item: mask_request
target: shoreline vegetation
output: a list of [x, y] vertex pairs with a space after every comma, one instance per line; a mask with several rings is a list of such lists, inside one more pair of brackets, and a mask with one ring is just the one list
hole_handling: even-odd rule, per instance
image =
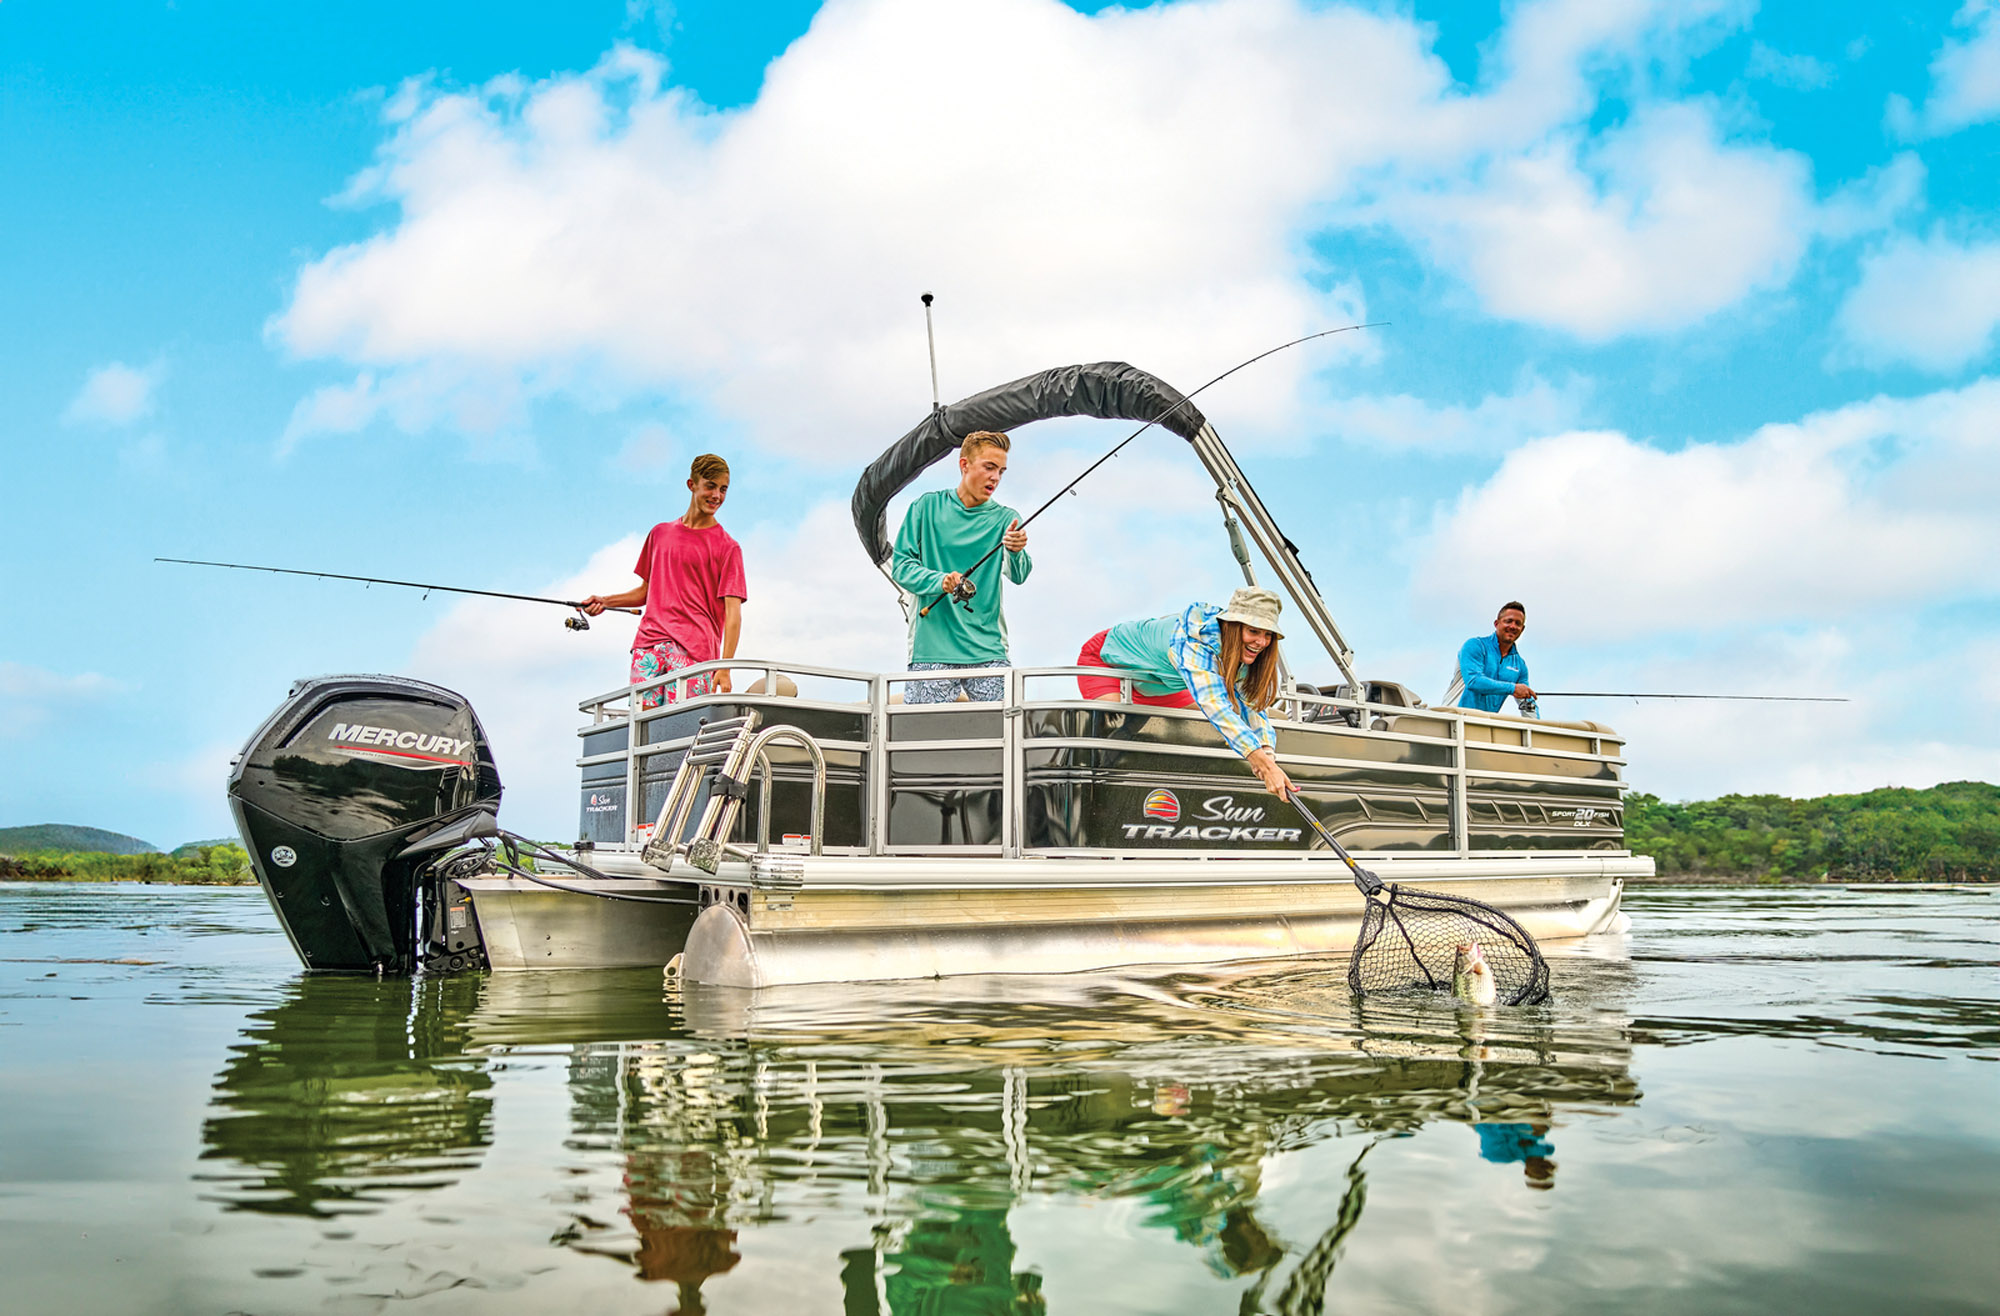
[[[1893, 883], [1990, 883], [2000, 880], [2000, 785], [1966, 781], [1922, 789], [1894, 788], [1801, 800], [1774, 795], [1728, 796], [1701, 802], [1664, 802], [1650, 794], [1634, 793], [1626, 799], [1625, 826], [1628, 847], [1656, 861], [1655, 885], [1691, 885]], [[232, 841], [186, 844], [170, 854], [42, 848], [12, 855], [0, 847], [0, 881], [254, 885], [245, 849]], [[12, 829], [16, 836], [45, 829]]]
[[18, 855], [0, 854], [0, 881], [104, 883], [153, 883], [183, 885], [255, 885], [246, 850], [234, 843], [222, 842], [183, 847], [172, 853], [114, 854], [101, 852], [39, 851]]

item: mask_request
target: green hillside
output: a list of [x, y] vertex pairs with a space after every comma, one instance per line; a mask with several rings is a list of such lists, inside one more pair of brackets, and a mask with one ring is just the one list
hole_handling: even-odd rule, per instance
[[181, 859], [197, 857], [204, 851], [211, 851], [218, 847], [239, 847], [240, 843], [237, 837], [231, 836], [217, 839], [185, 843], [169, 852], [172, 858]]
[[21, 855], [40, 852], [97, 853], [120, 855], [137, 855], [158, 852], [158, 847], [133, 837], [90, 827], [62, 824], [35, 825], [0, 829], [0, 854]]
[[1661, 877], [1729, 876], [1765, 880], [1986, 881], [2000, 880], [2000, 786], [1967, 780], [1920, 790], [1896, 788], [1802, 800], [1773, 795], [1729, 796], [1703, 802], [1667, 803], [1644, 793], [1627, 797], [1626, 840], [1633, 852], [1654, 857]]

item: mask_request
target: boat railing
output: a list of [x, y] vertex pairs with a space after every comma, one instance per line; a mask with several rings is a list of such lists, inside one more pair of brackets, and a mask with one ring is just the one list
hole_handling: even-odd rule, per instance
[[[1206, 724], [1198, 710], [1132, 704], [1133, 679], [1101, 667], [1063, 666], [953, 669], [951, 678], [1001, 677], [1002, 700], [905, 703], [902, 694], [911, 683], [940, 679], [937, 672], [869, 672], [819, 665], [734, 657], [694, 666], [582, 700], [585, 792], [593, 781], [619, 785], [622, 844], [643, 845], [653, 829], [642, 786], [656, 757], [686, 754], [695, 733], [662, 734], [653, 724], [706, 707], [753, 706], [803, 719], [809, 711], [822, 715], [822, 727], [808, 735], [815, 776], [813, 841], [823, 843], [826, 755], [860, 768], [866, 794], [860, 844], [825, 847], [845, 854], [1071, 854], [1070, 848], [1030, 845], [1024, 814], [1026, 750], [1102, 750], [1103, 741], [1065, 732], [1052, 710], [1115, 711]], [[1271, 714], [1281, 734], [1279, 760], [1293, 776], [1363, 776], [1375, 783], [1406, 781], [1418, 816], [1431, 816], [1417, 783], [1444, 783], [1450, 853], [1472, 855], [1480, 827], [1555, 828], [1545, 796], [1589, 779], [1612, 804], [1622, 791], [1622, 738], [1594, 723], [1549, 723], [1468, 709], [1410, 706], [1312, 690], [1287, 681]], [[1001, 806], [995, 832], [979, 841], [894, 842], [890, 834], [892, 755], [905, 764], [942, 754], [996, 758]], [[1174, 734], [1171, 754], [1186, 760], [1216, 759], [1218, 777], [1236, 771], [1236, 755], [1205, 727]], [[1119, 680], [1117, 702], [1085, 699], [1075, 683], [1079, 675]], [[772, 772], [764, 761], [760, 826], [769, 827]], [[1582, 829], [1609, 811], [1585, 805], [1566, 813]], [[1333, 788], [1334, 796], [1351, 796], [1364, 820], [1375, 819], [1364, 792]], [[1601, 836], [1593, 845], [1534, 847], [1544, 853], [1601, 852]], [[731, 692], [709, 690], [712, 674], [726, 667], [732, 674]], [[1332, 734], [1284, 737], [1286, 729]], [[671, 694], [647, 708], [651, 692]], [[1092, 854], [1122, 852], [1092, 845]]]

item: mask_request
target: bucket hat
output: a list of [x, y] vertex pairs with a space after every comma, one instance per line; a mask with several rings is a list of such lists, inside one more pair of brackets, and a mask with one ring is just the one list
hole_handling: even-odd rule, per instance
[[1284, 638], [1277, 619], [1283, 603], [1277, 594], [1267, 589], [1252, 586], [1236, 589], [1218, 620], [1239, 622], [1253, 628], [1268, 631], [1278, 640]]

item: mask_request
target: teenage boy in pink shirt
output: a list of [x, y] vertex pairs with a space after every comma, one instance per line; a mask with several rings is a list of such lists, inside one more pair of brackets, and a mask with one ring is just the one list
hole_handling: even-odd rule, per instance
[[[687, 512], [677, 520], [656, 525], [648, 535], [634, 570], [642, 584], [620, 594], [588, 597], [581, 607], [593, 617], [608, 607], [645, 606], [632, 651], [630, 679], [634, 685], [697, 663], [733, 658], [740, 633], [742, 603], [747, 596], [741, 548], [715, 518], [728, 492], [730, 473], [725, 459], [710, 453], [695, 458], [687, 484], [692, 496]], [[730, 671], [723, 669], [688, 681], [688, 696], [731, 691]], [[672, 685], [642, 695], [641, 707], [649, 710], [675, 698]]]

